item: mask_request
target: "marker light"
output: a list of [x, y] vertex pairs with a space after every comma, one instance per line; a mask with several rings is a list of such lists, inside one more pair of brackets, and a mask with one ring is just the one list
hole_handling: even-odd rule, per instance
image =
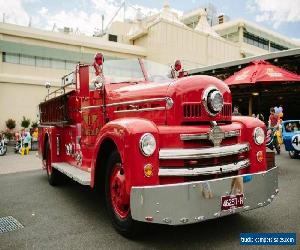
[[153, 166], [150, 164], [146, 164], [144, 167], [144, 174], [146, 177], [150, 177], [153, 176]]
[[258, 162], [262, 162], [264, 158], [263, 156], [263, 152], [262, 151], [258, 151], [256, 155], [257, 159]]

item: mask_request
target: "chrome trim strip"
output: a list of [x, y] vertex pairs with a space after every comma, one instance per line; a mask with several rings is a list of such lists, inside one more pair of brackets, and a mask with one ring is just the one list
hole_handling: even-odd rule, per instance
[[113, 112], [115, 113], [129, 113], [138, 112], [142, 112], [155, 111], [166, 110], [166, 108], [164, 107], [158, 107], [154, 108], [146, 108], [140, 109], [124, 110], [119, 110]]
[[170, 97], [164, 97], [162, 98], [155, 98], [139, 100], [129, 101], [122, 102], [116, 103], [111, 103], [106, 105], [106, 107], [112, 107], [122, 105], [139, 104], [147, 102], [163, 101], [167, 101], [168, 100], [166, 99]]
[[173, 149], [161, 149], [159, 152], [159, 159], [163, 160], [170, 159], [201, 159], [219, 157], [237, 154], [240, 153], [249, 151], [250, 148], [248, 143], [244, 143], [246, 144], [238, 144], [227, 146], [213, 147], [209, 148], [187, 149], [182, 148], [178, 149], [179, 148]]
[[[197, 140], [204, 140], [209, 139], [209, 132], [205, 133], [193, 134], [182, 134], [181, 133], [180, 138], [182, 141]], [[240, 130], [231, 130], [233, 131], [228, 131], [224, 132], [225, 138], [235, 137], [240, 135]]]
[[56, 126], [48, 125], [38, 125], [38, 128], [53, 128]]
[[240, 136], [240, 130], [231, 130], [233, 131], [229, 131], [225, 132], [225, 136], [226, 138]]
[[103, 107], [103, 105], [96, 105], [92, 106], [86, 106], [81, 108], [80, 110], [83, 110], [94, 109]]
[[211, 166], [207, 167], [189, 168], [178, 168], [180, 167], [172, 168], [161, 168], [160, 167], [158, 176], [194, 176], [203, 175], [218, 174], [227, 173], [239, 170], [248, 167], [250, 164], [250, 162], [247, 158], [246, 160], [242, 160], [238, 162], [224, 165]]
[[204, 133], [202, 134], [182, 134], [181, 133], [180, 138], [182, 141], [197, 140], [204, 140], [209, 138], [209, 133]]
[[51, 127], [49, 126], [55, 127], [52, 125], [62, 125], [67, 124], [70, 122], [68, 121], [58, 121], [56, 122], [42, 122], [40, 126]]

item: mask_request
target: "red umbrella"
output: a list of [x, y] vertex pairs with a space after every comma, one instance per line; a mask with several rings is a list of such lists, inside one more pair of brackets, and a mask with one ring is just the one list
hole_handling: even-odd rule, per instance
[[261, 60], [257, 60], [250, 63], [250, 65], [237, 72], [233, 75], [226, 79], [225, 81], [229, 86], [231, 85], [252, 84], [260, 82], [266, 83], [277, 82], [300, 81], [300, 77], [299, 75], [286, 70], [276, 66], [266, 61]]

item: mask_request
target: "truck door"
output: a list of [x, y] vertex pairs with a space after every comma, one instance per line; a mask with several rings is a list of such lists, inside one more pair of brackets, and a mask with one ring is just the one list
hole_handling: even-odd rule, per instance
[[80, 138], [79, 144], [80, 144], [82, 155], [82, 168], [90, 168], [90, 164], [97, 136], [104, 124], [103, 107], [103, 95], [101, 91], [97, 90], [90, 91], [90, 96], [83, 99], [81, 103], [81, 111], [82, 121], [79, 125], [78, 130], [78, 138]]

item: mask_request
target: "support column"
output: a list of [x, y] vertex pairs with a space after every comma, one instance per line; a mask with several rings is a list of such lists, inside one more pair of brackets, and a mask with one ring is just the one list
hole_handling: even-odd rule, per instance
[[249, 98], [248, 113], [249, 111], [248, 115], [251, 116], [252, 116], [252, 114], [253, 108], [252, 110], [253, 102], [253, 97], [251, 94], [249, 97]]

